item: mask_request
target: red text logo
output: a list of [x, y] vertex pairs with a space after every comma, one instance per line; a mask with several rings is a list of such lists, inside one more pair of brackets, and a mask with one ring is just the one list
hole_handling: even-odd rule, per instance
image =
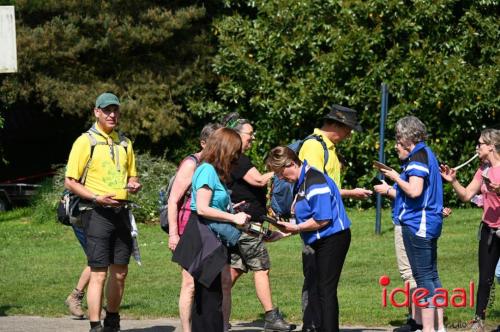
[[[382, 292], [382, 307], [387, 307], [387, 298], [393, 307], [410, 307], [410, 301], [415, 305], [421, 307], [427, 307], [431, 304], [435, 307], [447, 307], [450, 305], [453, 307], [466, 307], [468, 304], [472, 309], [475, 305], [474, 302], [475, 298], [474, 293], [475, 286], [473, 280], [470, 281], [468, 289], [460, 288], [455, 288], [451, 290], [451, 298], [449, 290], [442, 288], [435, 288], [435, 294], [430, 301], [423, 301], [429, 297], [430, 292], [425, 288], [417, 288], [411, 292], [409, 280], [405, 282], [404, 288], [394, 288], [388, 293], [387, 287], [390, 283], [390, 278], [384, 275], [379, 278], [379, 284], [383, 287]], [[401, 294], [403, 298], [401, 302], [398, 302], [396, 298], [397, 294]]]

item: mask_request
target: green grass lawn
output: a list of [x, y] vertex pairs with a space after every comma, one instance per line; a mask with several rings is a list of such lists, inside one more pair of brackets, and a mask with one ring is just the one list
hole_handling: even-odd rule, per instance
[[[62, 316], [67, 314], [63, 301], [75, 285], [86, 259], [71, 229], [51, 221], [43, 224], [31, 223], [32, 209], [21, 209], [0, 214], [0, 259], [2, 268], [0, 275], [0, 315], [25, 315]], [[341, 313], [341, 324], [375, 326], [396, 325], [402, 323], [405, 317], [406, 308], [381, 307], [382, 288], [378, 282], [381, 275], [388, 275], [391, 280], [388, 290], [402, 286], [397, 269], [394, 251], [392, 226], [388, 209], [383, 214], [382, 235], [374, 235], [375, 210], [349, 210], [349, 215], [353, 222], [351, 247], [344, 268], [339, 289]], [[131, 263], [122, 313], [129, 317], [177, 317], [177, 303], [180, 281], [180, 268], [171, 261], [171, 254], [167, 247], [167, 237], [158, 226], [139, 225], [143, 267]], [[456, 210], [446, 221], [440, 241], [438, 259], [440, 276], [444, 287], [450, 291], [454, 288], [468, 287], [470, 280], [478, 281], [476, 256], [477, 246], [477, 228], [481, 213], [479, 209]], [[271, 278], [274, 301], [291, 321], [300, 322], [302, 276], [301, 261], [301, 242], [297, 236], [268, 245], [272, 261]], [[262, 310], [255, 294], [251, 276], [243, 276], [233, 290], [233, 310], [232, 319], [250, 321], [262, 318]], [[462, 324], [473, 318], [474, 308], [450, 308], [446, 310], [447, 324]], [[488, 317], [489, 324], [500, 321], [500, 300], [496, 300], [489, 308]]]

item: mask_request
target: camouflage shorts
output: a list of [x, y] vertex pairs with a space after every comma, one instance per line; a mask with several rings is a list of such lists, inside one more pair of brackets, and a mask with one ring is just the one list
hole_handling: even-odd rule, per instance
[[253, 271], [270, 270], [270, 260], [268, 252], [263, 242], [259, 239], [243, 233], [240, 237], [238, 244], [231, 254], [231, 267], [237, 269], [241, 270], [244, 272]]

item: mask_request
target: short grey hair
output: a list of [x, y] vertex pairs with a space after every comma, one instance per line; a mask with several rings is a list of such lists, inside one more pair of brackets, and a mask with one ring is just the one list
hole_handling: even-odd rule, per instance
[[222, 127], [222, 125], [218, 123], [209, 123], [205, 125], [201, 131], [199, 139], [201, 140], [199, 141], [204, 141], [206, 142], [211, 135], [218, 129]]
[[417, 117], [413, 116], [407, 116], [398, 120], [395, 127], [396, 135], [396, 139], [401, 141], [405, 143], [411, 143], [416, 144], [427, 139], [426, 127]]

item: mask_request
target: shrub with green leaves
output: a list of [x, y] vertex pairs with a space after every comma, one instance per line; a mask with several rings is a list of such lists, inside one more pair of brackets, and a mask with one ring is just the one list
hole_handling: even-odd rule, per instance
[[136, 154], [136, 163], [138, 170], [140, 183], [143, 185], [142, 189], [135, 195], [129, 195], [130, 199], [137, 203], [140, 207], [133, 211], [138, 222], [159, 222], [159, 214], [158, 210], [159, 204], [159, 192], [160, 188], [167, 185], [171, 176], [173, 176], [177, 166], [163, 158], [153, 156], [148, 153], [142, 153], [140, 154]]
[[57, 221], [56, 213], [57, 205], [64, 189], [64, 175], [65, 167], [62, 165], [57, 168], [56, 173], [53, 178], [47, 179], [41, 183], [41, 187], [37, 191], [32, 201], [33, 207], [32, 221], [40, 223]]
[[[371, 161], [378, 158], [378, 140], [380, 109], [380, 87], [383, 82], [388, 84], [390, 93], [386, 140], [387, 163], [395, 167], [399, 164], [394, 149], [394, 124], [401, 117], [411, 114], [418, 116], [428, 127], [430, 138], [428, 142], [441, 160], [454, 166], [472, 156], [480, 129], [496, 125], [500, 102], [500, 3], [496, 1], [474, 1], [440, 0], [434, 1], [384, 0], [322, 1], [312, 0], [292, 1], [271, 0], [233, 1], [226, 2], [232, 13], [217, 20], [214, 27], [220, 45], [212, 68], [220, 79], [213, 99], [192, 102], [191, 109], [199, 114], [219, 117], [234, 110], [252, 121], [258, 134], [252, 153], [255, 160], [262, 158], [271, 147], [307, 136], [332, 104], [341, 104], [358, 110], [365, 131], [340, 144], [337, 151], [347, 160], [344, 186], [369, 186], [369, 181], [375, 174]], [[460, 171], [461, 180], [471, 180], [474, 166]], [[447, 185], [447, 202], [454, 203], [456, 199]]]
[[[175, 173], [176, 167], [175, 165], [163, 158], [151, 156], [149, 153], [136, 153], [136, 162], [140, 181], [143, 187], [139, 193], [129, 196], [129, 199], [140, 205], [133, 212], [137, 222], [152, 223], [159, 221], [158, 209], [159, 189], [168, 183], [169, 178]], [[64, 189], [64, 171], [65, 167], [59, 167], [54, 178], [45, 181], [35, 197], [33, 201], [33, 220], [36, 222], [51, 222], [56, 220], [56, 208], [59, 200]]]

